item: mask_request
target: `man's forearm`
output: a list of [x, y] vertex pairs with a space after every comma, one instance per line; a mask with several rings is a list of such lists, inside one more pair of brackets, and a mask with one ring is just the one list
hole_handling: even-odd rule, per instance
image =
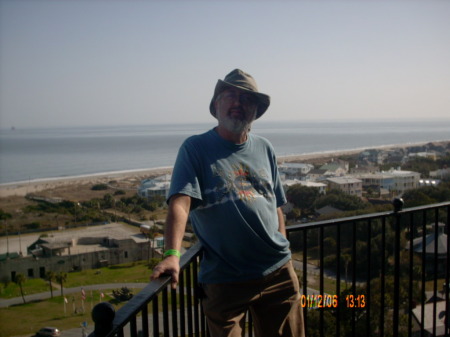
[[277, 208], [278, 221], [278, 225], [279, 225], [278, 229], [281, 234], [286, 237], [286, 230], [285, 226], [284, 215], [281, 208]]
[[166, 221], [165, 232], [165, 249], [173, 249], [180, 250], [186, 227], [186, 225], [190, 208], [190, 197], [183, 195], [176, 195], [171, 198], [169, 205], [169, 209]]

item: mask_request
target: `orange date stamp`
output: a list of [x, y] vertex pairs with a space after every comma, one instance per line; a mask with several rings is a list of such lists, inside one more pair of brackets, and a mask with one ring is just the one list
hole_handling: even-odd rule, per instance
[[[323, 294], [325, 295], [317, 294], [306, 295], [300, 294], [300, 306], [303, 308], [319, 309], [322, 308], [337, 308], [340, 304], [340, 300], [338, 295], [333, 295]], [[345, 297], [345, 301], [342, 301], [347, 308], [365, 308], [366, 304], [366, 299], [365, 295], [348, 295]]]

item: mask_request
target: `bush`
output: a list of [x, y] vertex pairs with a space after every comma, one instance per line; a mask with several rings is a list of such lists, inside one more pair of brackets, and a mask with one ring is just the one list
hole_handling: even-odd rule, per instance
[[98, 184], [94, 185], [91, 189], [92, 190], [107, 190], [108, 188], [109, 187], [105, 184]]
[[33, 222], [29, 224], [25, 224], [24, 226], [25, 228], [30, 230], [39, 229], [41, 226], [42, 225], [38, 222]]

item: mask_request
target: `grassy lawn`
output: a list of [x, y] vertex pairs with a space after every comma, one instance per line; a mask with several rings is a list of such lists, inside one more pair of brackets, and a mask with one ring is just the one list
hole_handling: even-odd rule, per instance
[[[152, 271], [148, 268], [146, 260], [138, 262], [96, 269], [67, 273], [67, 280], [63, 287], [66, 288], [96, 284], [119, 283], [133, 282], [134, 283], [142, 283], [149, 282], [149, 277]], [[50, 291], [49, 284], [48, 282], [42, 279], [28, 279], [23, 285], [24, 295]], [[11, 282], [6, 288], [2, 284], [0, 294], [0, 298], [4, 298], [21, 297], [19, 286]], [[53, 289], [54, 295], [59, 295], [60, 291], [58, 286], [54, 280], [54, 285]]]
[[[81, 293], [67, 295], [68, 302], [64, 307], [64, 301], [60, 294], [60, 290], [55, 287], [53, 293], [55, 298], [13, 306], [8, 308], [0, 308], [0, 337], [6, 337], [24, 335], [33, 335], [36, 331], [45, 326], [55, 326], [62, 330], [79, 327], [82, 322], [87, 321], [89, 332], [93, 329], [94, 324], [91, 319], [90, 314], [93, 306], [100, 301], [100, 291], [87, 291], [87, 297], [84, 303], [84, 314], [82, 308]], [[117, 290], [125, 282], [148, 282], [151, 271], [148, 267], [146, 261], [139, 262], [78, 272], [68, 273], [67, 280], [64, 286], [66, 288], [94, 284], [118, 283]], [[24, 295], [49, 291], [49, 283], [41, 279], [28, 279], [23, 285]], [[10, 283], [6, 288], [2, 284], [1, 298], [20, 297], [20, 289], [16, 284]], [[113, 298], [111, 289], [102, 291], [106, 295], [101, 301], [109, 301]], [[138, 293], [141, 289], [131, 289], [134, 294]], [[123, 304], [115, 305], [116, 310]]]
[[[84, 313], [82, 307], [81, 294], [71, 294], [67, 296], [69, 303], [65, 305], [62, 296], [55, 296], [54, 298], [0, 309], [0, 337], [6, 337], [28, 335], [32, 336], [36, 331], [45, 326], [54, 326], [61, 330], [69, 329], [79, 327], [81, 323], [87, 321], [89, 331], [93, 330], [94, 324], [91, 318], [91, 313], [92, 307], [99, 302], [101, 292], [93, 291], [91, 301], [91, 292], [88, 292], [86, 301], [84, 303]], [[104, 291], [105, 296], [101, 301], [110, 301], [112, 298], [110, 289]], [[114, 305], [117, 311], [123, 304]], [[140, 289], [133, 289], [133, 293], [137, 293]]]
[[[120, 288], [123, 283], [132, 282], [144, 283], [149, 281], [150, 270], [146, 261], [139, 262], [79, 272], [69, 273], [65, 288], [94, 284], [118, 283], [116, 288], [102, 290], [86, 291], [86, 299], [83, 303], [80, 292], [65, 295], [69, 303], [65, 304], [59, 289], [54, 289], [54, 297], [45, 300], [12, 306], [7, 308], [0, 308], [0, 337], [23, 336], [31, 336], [43, 326], [54, 326], [61, 330], [65, 330], [80, 327], [83, 322], [87, 322], [89, 331], [93, 331], [94, 323], [91, 318], [92, 308], [99, 302], [113, 300], [112, 290]], [[49, 291], [48, 282], [38, 279], [29, 279], [23, 285], [24, 293], [29, 294]], [[20, 290], [16, 284], [10, 283], [7, 288], [2, 290], [2, 298], [20, 297]], [[116, 311], [126, 303], [114, 304]], [[136, 295], [141, 289], [130, 289]], [[171, 301], [171, 292], [168, 296], [169, 304]], [[163, 306], [160, 300], [159, 306], [161, 311]], [[99, 297], [102, 291], [105, 298]], [[153, 312], [150, 306], [149, 313]], [[185, 295], [185, 304], [187, 299]]]

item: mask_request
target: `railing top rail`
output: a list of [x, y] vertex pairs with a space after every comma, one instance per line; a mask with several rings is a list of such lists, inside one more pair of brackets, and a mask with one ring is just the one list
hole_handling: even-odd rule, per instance
[[296, 231], [300, 229], [310, 229], [323, 226], [330, 226], [335, 225], [341, 223], [346, 223], [356, 221], [361, 221], [389, 216], [423, 210], [432, 209], [450, 206], [450, 202], [444, 202], [440, 203], [430, 204], [429, 205], [407, 208], [397, 212], [393, 211], [389, 211], [352, 216], [353, 217], [346, 217], [335, 219], [326, 220], [313, 222], [296, 224], [285, 227], [287, 232], [291, 232]]

